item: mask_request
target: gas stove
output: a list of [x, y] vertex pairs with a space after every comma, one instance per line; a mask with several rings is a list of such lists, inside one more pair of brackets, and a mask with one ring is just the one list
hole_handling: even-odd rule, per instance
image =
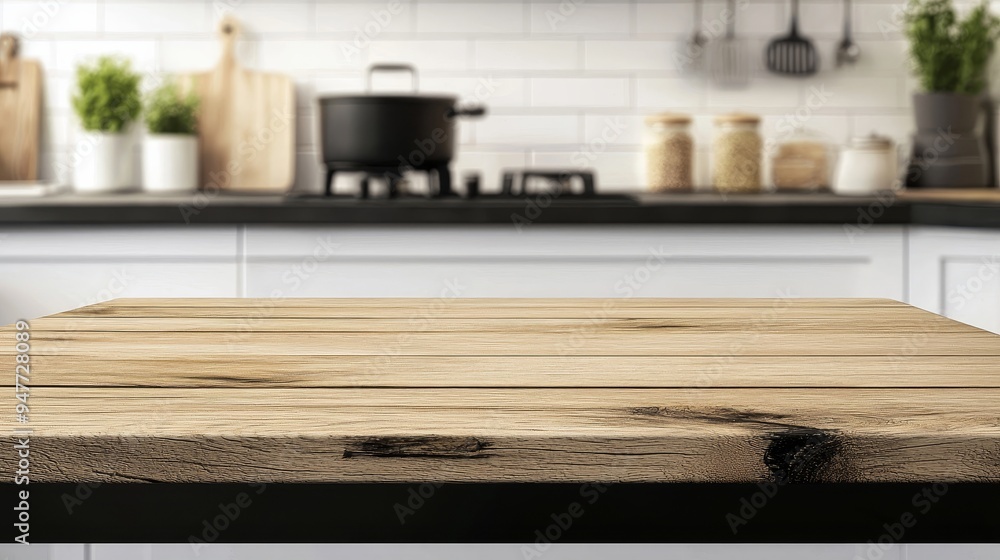
[[[395, 167], [328, 168], [323, 194], [294, 194], [298, 196], [333, 198], [350, 198], [380, 200], [424, 199], [429, 200], [478, 199], [505, 199], [535, 197], [578, 199], [607, 198], [609, 195], [598, 195], [594, 170], [585, 169], [544, 169], [522, 168], [503, 170], [501, 178], [501, 191], [497, 194], [487, 194], [481, 192], [481, 174], [477, 172], [465, 173], [462, 177], [461, 188], [453, 188], [451, 171], [446, 165], [442, 167], [422, 170], [411, 170], [402, 175]], [[352, 192], [345, 194], [334, 194], [333, 187], [335, 178], [341, 171], [355, 174]], [[410, 191], [411, 180], [418, 174], [426, 175], [427, 191], [419, 193]]]

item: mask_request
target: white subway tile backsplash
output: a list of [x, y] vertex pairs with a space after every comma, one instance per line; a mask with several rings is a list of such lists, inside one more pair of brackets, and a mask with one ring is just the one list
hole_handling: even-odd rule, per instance
[[[694, 4], [690, 2], [639, 2], [636, 6], [636, 32], [642, 34], [672, 34], [687, 37], [693, 33], [695, 27], [694, 14], [695, 16]], [[702, 9], [702, 21], [707, 13]]]
[[832, 143], [839, 144], [846, 143], [853, 134], [851, 118], [840, 115], [831, 116], [818, 114], [803, 106], [793, 110], [784, 111], [779, 114], [764, 115], [761, 125], [761, 132], [767, 137], [779, 141], [786, 138], [790, 138], [800, 130], [821, 135], [826, 140]]
[[100, 56], [109, 55], [121, 57], [130, 60], [134, 69], [144, 73], [157, 70], [156, 42], [152, 40], [87, 40], [83, 41], [67, 40], [55, 42], [55, 58], [54, 69], [58, 71], [73, 72], [79, 64], [91, 62]]
[[403, 33], [412, 31], [413, 7], [410, 2], [391, 0], [384, 2], [361, 3], [321, 2], [317, 4], [315, 22], [319, 32], [351, 33], [362, 41], [369, 41], [385, 33]]
[[335, 77], [328, 77], [318, 78], [315, 80], [314, 89], [318, 95], [331, 94], [349, 94], [358, 93], [362, 91], [364, 87], [364, 81], [360, 75], [347, 75]]
[[279, 33], [306, 33], [312, 30], [314, 20], [313, 13], [313, 5], [309, 2], [301, 0], [280, 2], [243, 2], [228, 10], [240, 20], [247, 34], [260, 35]]
[[[835, 24], [843, 21], [844, 15], [844, 1], [812, 0], [805, 9], [800, 8], [800, 16], [799, 23], [801, 32], [813, 36], [821, 34], [839, 37], [842, 32], [841, 26]], [[786, 9], [786, 19], [791, 17]]]
[[696, 78], [637, 78], [636, 83], [636, 94], [638, 107], [653, 112], [660, 112], [683, 108], [699, 107], [703, 105], [705, 100], [705, 86], [703, 80]]
[[628, 80], [620, 78], [537, 78], [531, 80], [531, 102], [534, 107], [624, 107], [628, 105]]
[[528, 148], [540, 144], [570, 144], [578, 142], [580, 138], [580, 120], [575, 116], [511, 115], [493, 115], [475, 123], [475, 136], [478, 144], [503, 144]]
[[630, 2], [606, 3], [578, 2], [562, 0], [532, 3], [530, 12], [531, 32], [535, 34], [625, 34], [630, 32], [632, 16]]
[[524, 5], [519, 3], [431, 3], [419, 2], [416, 7], [416, 31], [423, 33], [519, 33], [525, 31]]
[[[184, 73], [208, 70], [216, 65], [221, 54], [221, 47], [219, 41], [214, 39], [168, 39], [160, 42], [158, 68], [164, 72], [177, 73]], [[249, 41], [238, 41], [236, 49], [236, 56], [240, 63], [247, 67], [253, 68], [258, 66], [257, 44]]]
[[846, 75], [851, 75], [855, 73], [887, 74], [907, 74], [910, 70], [911, 66], [908, 56], [908, 43], [903, 40], [876, 41], [872, 40], [858, 40], [857, 42], [863, 54], [859, 60], [852, 67], [841, 70]]
[[205, 33], [211, 31], [214, 22], [210, 20], [210, 3], [164, 2], [108, 2], [103, 4], [104, 24], [105, 33]]
[[613, 137], [617, 144], [628, 145], [642, 145], [645, 127], [643, 115], [617, 114], [615, 115], [587, 115], [584, 120], [584, 138], [591, 139], [601, 137]]
[[575, 41], [484, 41], [474, 42], [475, 68], [487, 70], [573, 70], [579, 68], [579, 44]]
[[29, 40], [41, 35], [64, 33], [96, 32], [98, 28], [98, 2], [77, 1], [69, 2], [50, 1], [46, 2], [30, 1], [4, 1], [0, 7], [0, 19], [5, 30], [16, 30], [24, 39]]
[[875, 133], [891, 137], [899, 145], [907, 145], [911, 140], [911, 134], [915, 131], [914, 118], [910, 113], [892, 114], [877, 114], [854, 115], [852, 118], [854, 135], [864, 135]]
[[261, 42], [259, 46], [259, 66], [264, 69], [292, 73], [307, 71], [354, 69], [359, 71], [366, 65], [368, 52], [354, 50], [346, 40], [311, 39], [309, 40], [275, 40]]
[[[736, 2], [735, 18], [735, 29], [738, 36], [770, 37], [779, 34], [785, 34], [788, 29], [788, 20], [785, 16], [783, 3], [751, 1], [747, 2]], [[714, 37], [724, 37], [728, 21], [724, 14], [728, 13], [728, 2], [706, 2], [704, 8], [705, 32]]]
[[459, 40], [384, 41], [379, 40], [372, 43], [368, 50], [368, 54], [370, 62], [401, 62], [413, 64], [422, 70], [435, 70], [439, 69], [458, 70], [469, 68], [469, 41]]
[[823, 75], [821, 81], [810, 86], [807, 95], [811, 93], [817, 99], [826, 107], [859, 107], [882, 108], [899, 107], [903, 102], [903, 97], [900, 91], [899, 79], [893, 77], [889, 78], [879, 77], [845, 77], [841, 75]]
[[487, 73], [472, 77], [426, 77], [421, 79], [420, 86], [422, 92], [455, 95], [460, 97], [461, 102], [483, 104], [489, 107], [523, 107], [528, 104], [527, 85], [527, 80], [523, 78], [502, 76], [497, 76]]
[[678, 68], [678, 64], [680, 53], [678, 49], [681, 45], [680, 41], [627, 40], [594, 40], [584, 42], [584, 66], [586, 70], [640, 70], [661, 71], [667, 69], [672, 70]]
[[854, 21], [855, 30], [859, 33], [870, 34], [876, 34], [884, 39], [899, 38], [903, 31], [905, 2], [867, 2], [857, 4], [854, 9], [855, 16]]
[[759, 76], [754, 79], [750, 87], [755, 95], [747, 95], [747, 91], [735, 89], [709, 89], [707, 106], [721, 109], [747, 111], [754, 111], [760, 108], [787, 107], [792, 108], [798, 106], [801, 80], [794, 78]]

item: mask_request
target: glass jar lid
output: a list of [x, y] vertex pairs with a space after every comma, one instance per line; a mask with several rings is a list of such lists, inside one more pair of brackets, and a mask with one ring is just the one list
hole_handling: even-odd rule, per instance
[[645, 123], [648, 125], [686, 125], [691, 123], [692, 119], [690, 115], [679, 113], [662, 113], [650, 115], [645, 118]]
[[879, 135], [873, 132], [868, 135], [853, 137], [848, 146], [853, 149], [866, 150], [886, 150], [891, 149], [894, 145], [893, 140], [886, 136]]
[[717, 115], [714, 119], [715, 124], [747, 124], [754, 125], [759, 124], [761, 117], [758, 115], [747, 113], [730, 113], [726, 114]]

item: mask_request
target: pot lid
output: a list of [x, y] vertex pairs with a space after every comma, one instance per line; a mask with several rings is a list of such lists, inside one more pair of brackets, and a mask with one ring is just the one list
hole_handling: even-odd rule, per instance
[[851, 148], [860, 149], [891, 149], [894, 145], [893, 140], [887, 136], [883, 136], [873, 132], [867, 135], [853, 137], [849, 144]]
[[320, 104], [335, 102], [383, 103], [398, 104], [415, 103], [413, 104], [439, 103], [454, 104], [458, 101], [458, 96], [448, 95], [417, 95], [409, 93], [401, 94], [389, 94], [385, 93], [373, 94], [357, 93], [359, 94], [341, 94], [323, 95], [318, 97]]

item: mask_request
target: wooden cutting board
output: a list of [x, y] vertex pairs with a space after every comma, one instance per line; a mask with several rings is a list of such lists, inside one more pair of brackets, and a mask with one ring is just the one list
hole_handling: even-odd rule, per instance
[[17, 37], [10, 34], [2, 34], [0, 38], [0, 124], [0, 181], [33, 181], [37, 179], [42, 81], [40, 64], [36, 61], [19, 58]]
[[206, 72], [180, 76], [181, 87], [187, 91], [192, 88], [199, 94], [201, 101], [199, 114], [200, 184], [206, 190], [259, 191], [286, 191], [293, 185], [295, 169], [295, 97], [293, 82], [285, 75], [246, 70], [235, 59], [235, 44], [241, 30], [238, 22], [230, 16], [220, 22], [222, 55], [216, 67]]

